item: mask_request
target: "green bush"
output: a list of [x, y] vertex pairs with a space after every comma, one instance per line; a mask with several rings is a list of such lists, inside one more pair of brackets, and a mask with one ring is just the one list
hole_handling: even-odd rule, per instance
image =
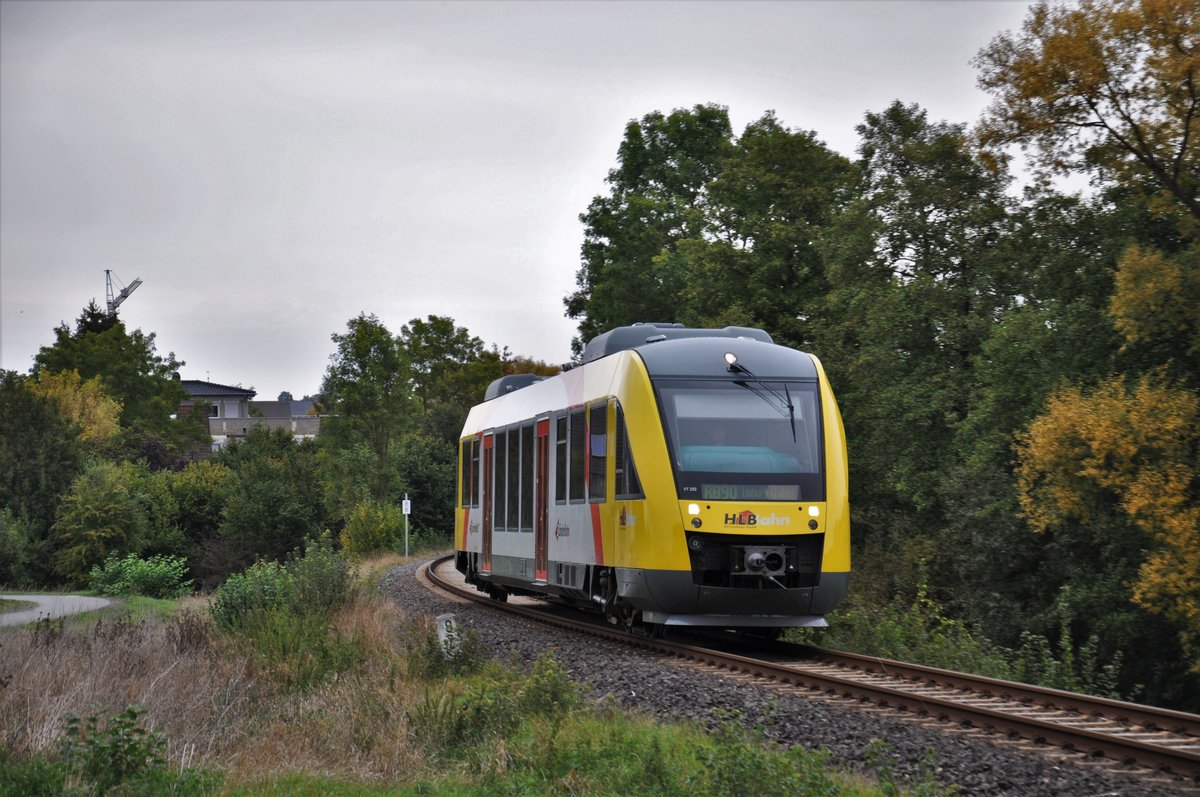
[[422, 700], [407, 712], [408, 726], [415, 740], [431, 754], [459, 751], [474, 747], [485, 740], [510, 736], [523, 720], [519, 707], [520, 684], [517, 680], [493, 677], [478, 677], [471, 680], [460, 694], [456, 695], [444, 688], [427, 690]]
[[519, 704], [524, 713], [558, 719], [582, 706], [582, 697], [580, 687], [570, 679], [568, 672], [555, 655], [553, 649], [539, 656], [533, 665], [532, 671], [521, 691]]
[[1025, 630], [1020, 637], [1020, 647], [1014, 663], [1014, 679], [1033, 684], [1116, 699], [1134, 699], [1136, 694], [1122, 694], [1118, 684], [1124, 658], [1123, 652], [1117, 651], [1109, 661], [1100, 655], [1100, 637], [1093, 633], [1076, 653], [1072, 635], [1072, 613], [1065, 589], [1054, 609], [1059, 615], [1059, 632], [1057, 642], [1057, 651], [1046, 636]]
[[917, 584], [915, 597], [911, 600], [899, 597], [884, 605], [865, 605], [853, 598], [829, 617], [830, 627], [819, 631], [803, 629], [788, 632], [789, 640], [820, 645], [870, 655], [1003, 678], [1013, 677], [1005, 651], [960, 620], [947, 617], [942, 607], [929, 596], [924, 579]]
[[330, 535], [327, 531], [319, 537], [306, 539], [303, 550], [293, 551], [284, 565], [273, 562], [260, 561], [240, 573], [232, 575], [218, 588], [209, 610], [219, 628], [230, 630], [241, 628], [254, 615], [280, 611], [299, 616], [325, 615], [345, 605], [352, 597], [353, 585], [348, 562], [334, 550]]
[[106, 727], [101, 727], [99, 715], [92, 715], [85, 720], [75, 717], [69, 718], [62, 746], [63, 757], [82, 779], [95, 784], [98, 791], [106, 792], [119, 784], [147, 771], [165, 766], [166, 739], [163, 734], [145, 729], [138, 722], [145, 712], [134, 705], [109, 718]]
[[296, 551], [291, 554], [285, 568], [293, 579], [292, 610], [297, 614], [327, 613], [346, 604], [352, 595], [352, 581], [347, 560], [334, 551], [330, 534], [326, 532], [319, 537], [306, 539], [302, 553]]
[[551, 651], [535, 660], [531, 674], [522, 678], [507, 670], [493, 666], [470, 678], [460, 693], [455, 695], [453, 686], [427, 690], [422, 700], [409, 711], [407, 717], [410, 730], [416, 740], [429, 751], [464, 750], [489, 739], [510, 738], [525, 721], [536, 721], [550, 724], [545, 734], [552, 739], [563, 724], [582, 703], [580, 688], [568, 677], [567, 671]]
[[218, 589], [208, 608], [218, 628], [225, 630], [238, 630], [254, 615], [291, 606], [294, 596], [294, 579], [287, 569], [278, 563], [260, 561], [241, 573], [231, 575]]
[[123, 559], [112, 553], [106, 560], [103, 566], [93, 566], [89, 576], [91, 588], [105, 595], [142, 595], [153, 598], [168, 599], [181, 597], [192, 592], [192, 580], [183, 578], [187, 572], [187, 561], [182, 557], [161, 555], [143, 559], [135, 554], [128, 554]]
[[154, 797], [165, 794], [195, 797], [215, 793], [222, 783], [219, 774], [188, 768], [168, 767], [165, 757], [166, 740], [163, 734], [148, 730], [139, 724], [146, 711], [131, 705], [122, 712], [103, 719], [96, 713], [85, 719], [71, 717], [67, 721], [57, 761], [38, 756], [20, 757], [0, 749], [0, 797], [102, 797], [107, 794], [128, 797]]
[[27, 583], [31, 580], [30, 566], [38, 559], [36, 547], [34, 543], [35, 536], [32, 524], [15, 516], [10, 509], [0, 509], [0, 585], [19, 585]]
[[253, 612], [241, 625], [238, 632], [249, 643], [251, 654], [273, 682], [287, 689], [304, 690], [320, 683], [331, 675], [350, 670], [364, 660], [364, 654], [355, 638], [346, 636], [337, 628], [316, 615], [299, 615], [284, 609]]
[[356, 639], [347, 639], [329, 622], [333, 612], [347, 603], [354, 593], [347, 560], [334, 551], [330, 536], [326, 533], [318, 538], [307, 540], [303, 551], [294, 551], [286, 564], [260, 561], [243, 572], [230, 576], [218, 589], [208, 608], [215, 625], [223, 631], [236, 633], [249, 644], [254, 654], [276, 682], [290, 688], [307, 688], [331, 674], [349, 669], [362, 660], [364, 655]]
[[404, 529], [404, 517], [400, 509], [394, 505], [369, 500], [358, 503], [350, 513], [345, 526], [339, 537], [343, 549], [348, 553], [358, 555], [387, 550], [395, 550], [403, 537]]

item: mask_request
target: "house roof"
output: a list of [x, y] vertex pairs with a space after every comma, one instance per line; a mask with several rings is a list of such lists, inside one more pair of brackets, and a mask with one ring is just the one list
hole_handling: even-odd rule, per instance
[[262, 412], [262, 417], [269, 418], [289, 418], [292, 416], [291, 407], [291, 402], [287, 401], [255, 401], [250, 404]]
[[311, 398], [307, 398], [291, 401], [291, 416], [304, 416], [310, 414], [310, 411], [314, 409], [314, 402]]
[[252, 398], [256, 395], [256, 391], [239, 387], [230, 386], [199, 380], [180, 380], [180, 384], [191, 397], [209, 398], [216, 397], [225, 397]]

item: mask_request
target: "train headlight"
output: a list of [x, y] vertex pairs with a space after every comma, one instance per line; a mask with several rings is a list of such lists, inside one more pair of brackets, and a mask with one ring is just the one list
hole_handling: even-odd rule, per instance
[[698, 504], [694, 503], [690, 503], [687, 508], [688, 514], [694, 516], [700, 514], [700, 508]]
[[809, 507], [808, 514], [812, 517], [818, 517], [820, 513], [819, 507], [815, 505]]

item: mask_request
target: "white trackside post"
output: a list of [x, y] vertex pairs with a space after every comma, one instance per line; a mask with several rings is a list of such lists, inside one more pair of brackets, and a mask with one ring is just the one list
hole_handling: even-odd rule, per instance
[[407, 493], [406, 493], [402, 503], [402, 511], [405, 517], [405, 557], [409, 557], [409, 516], [411, 512], [411, 501], [410, 501]]

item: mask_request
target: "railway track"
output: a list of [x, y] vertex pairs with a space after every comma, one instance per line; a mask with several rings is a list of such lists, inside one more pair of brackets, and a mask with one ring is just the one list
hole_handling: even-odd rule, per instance
[[831, 696], [870, 702], [899, 712], [969, 726], [991, 733], [1073, 751], [1113, 765], [1135, 765], [1169, 773], [1200, 786], [1200, 716], [939, 669], [809, 647], [783, 644], [763, 646], [746, 655], [694, 644], [638, 636], [596, 621], [549, 609], [543, 601], [502, 604], [464, 584], [447, 556], [424, 565], [421, 577], [434, 586], [463, 600], [476, 601], [542, 622], [653, 650], [703, 665], [816, 691]]

